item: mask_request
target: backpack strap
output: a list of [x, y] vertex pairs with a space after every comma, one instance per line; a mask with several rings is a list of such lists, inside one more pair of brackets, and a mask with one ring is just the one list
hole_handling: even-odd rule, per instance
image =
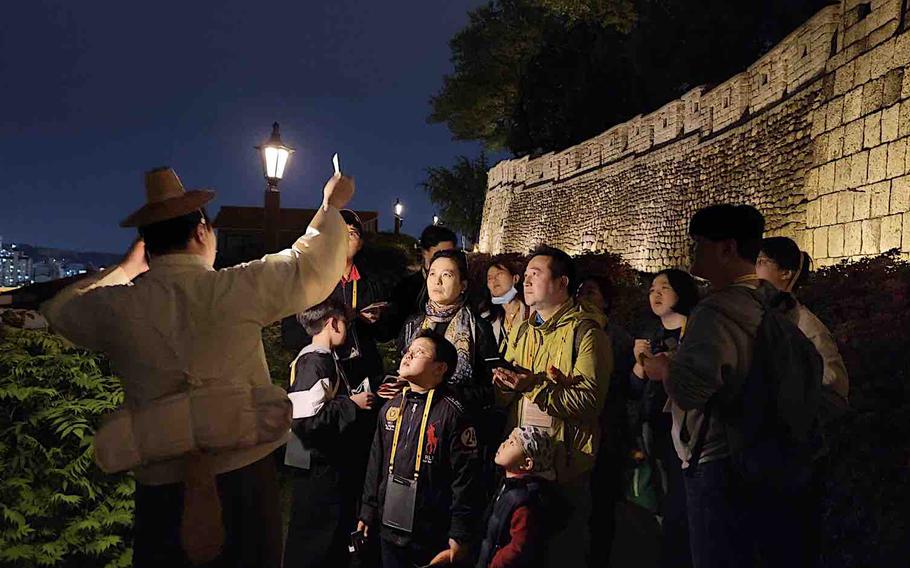
[[580, 347], [582, 341], [589, 331], [599, 327], [593, 320], [587, 319], [582, 319], [574, 330], [571, 364], [572, 368], [567, 371], [571, 373], [574, 369]]

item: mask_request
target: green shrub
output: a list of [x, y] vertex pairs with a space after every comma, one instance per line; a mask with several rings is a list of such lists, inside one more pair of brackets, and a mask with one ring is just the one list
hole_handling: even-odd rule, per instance
[[132, 525], [134, 481], [129, 475], [110, 476], [103, 473], [94, 465], [92, 446], [93, 433], [103, 415], [114, 409], [122, 402], [123, 392], [117, 379], [111, 375], [102, 357], [67, 347], [62, 339], [41, 331], [23, 330], [0, 326], [0, 463], [0, 565], [16, 567], [37, 566], [130, 566], [129, 531]]

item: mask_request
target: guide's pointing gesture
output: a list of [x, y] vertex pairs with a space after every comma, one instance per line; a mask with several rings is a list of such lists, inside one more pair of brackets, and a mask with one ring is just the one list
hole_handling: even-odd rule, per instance
[[324, 189], [324, 206], [332, 206], [339, 210], [344, 208], [349, 202], [354, 194], [355, 188], [354, 179], [337, 172], [326, 183]]

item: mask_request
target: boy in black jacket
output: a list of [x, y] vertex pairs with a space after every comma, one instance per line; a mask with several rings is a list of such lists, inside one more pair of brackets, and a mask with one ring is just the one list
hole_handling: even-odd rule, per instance
[[285, 463], [294, 467], [292, 506], [285, 549], [284, 566], [338, 567], [347, 565], [349, 532], [355, 518], [359, 476], [360, 472], [350, 450], [358, 430], [352, 427], [364, 410], [371, 408], [374, 395], [367, 391], [353, 393], [337, 363], [334, 350], [345, 342], [347, 329], [344, 306], [331, 298], [299, 315], [299, 320], [312, 338], [311, 344], [304, 348], [292, 364], [290, 395], [294, 408], [292, 435], [287, 447]]
[[366, 536], [379, 533], [383, 568], [424, 566], [432, 561], [447, 563], [462, 561], [467, 557], [466, 545], [474, 536], [480, 516], [483, 491], [476, 431], [445, 382], [457, 364], [457, 351], [441, 334], [425, 329], [413, 340], [400, 365], [399, 375], [410, 384], [382, 408], [371, 452], [364, 489], [358, 530]]

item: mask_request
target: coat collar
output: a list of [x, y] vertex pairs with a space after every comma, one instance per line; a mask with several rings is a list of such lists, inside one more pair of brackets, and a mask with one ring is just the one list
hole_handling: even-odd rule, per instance
[[207, 264], [204, 258], [198, 255], [182, 253], [173, 253], [154, 257], [150, 259], [149, 264], [150, 272], [167, 272], [189, 270], [214, 271], [213, 267]]

